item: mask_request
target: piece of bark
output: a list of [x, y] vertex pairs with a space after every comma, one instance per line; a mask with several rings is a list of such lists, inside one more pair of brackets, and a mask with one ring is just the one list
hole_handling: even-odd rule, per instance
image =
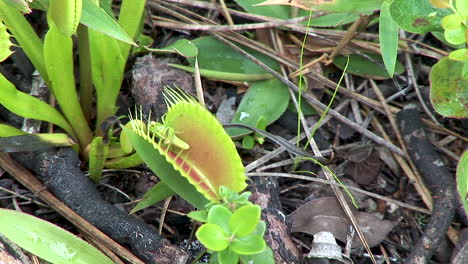
[[185, 263], [188, 257], [187, 254], [156, 233], [152, 228], [137, 217], [128, 215], [127, 213], [104, 201], [100, 196], [94, 185], [84, 174], [79, 168], [79, 161], [77, 153], [69, 148], [61, 148], [32, 152], [11, 154], [15, 159], [26, 167], [32, 170], [55, 196], [61, 200], [68, 206], [88, 221], [122, 245], [129, 245], [135, 254], [147, 263], [161, 263], [180, 264]]
[[455, 214], [456, 203], [456, 196], [454, 176], [450, 173], [426, 136], [419, 112], [416, 108], [410, 105], [397, 114], [398, 124], [405, 142], [408, 148], [408, 152], [411, 158], [421, 175], [426, 185], [431, 190], [433, 201], [433, 210], [430, 220], [418, 241], [414, 246], [405, 262], [409, 264], [421, 264], [429, 262], [441, 239], [445, 234]]
[[301, 263], [301, 257], [299, 252], [294, 243], [289, 235], [288, 227], [286, 223], [286, 215], [282, 212], [278, 189], [278, 184], [275, 178], [267, 177], [254, 177], [251, 187], [252, 193], [251, 200], [262, 208], [262, 218], [266, 223], [267, 227], [265, 237], [267, 243], [273, 250], [276, 263], [280, 264], [281, 263], [296, 264]]

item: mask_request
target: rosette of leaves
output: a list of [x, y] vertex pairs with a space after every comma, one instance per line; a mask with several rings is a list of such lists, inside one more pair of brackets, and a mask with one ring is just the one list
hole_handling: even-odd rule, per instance
[[196, 237], [208, 250], [211, 254], [210, 263], [230, 264], [243, 263], [274, 263], [271, 249], [267, 247], [263, 238], [266, 226], [264, 221], [260, 221], [261, 209], [258, 205], [253, 204], [247, 200], [252, 193], [246, 192], [239, 194], [221, 185], [219, 192], [222, 198], [222, 203], [212, 203], [207, 205], [205, 210], [195, 212], [191, 212], [188, 216], [204, 224], [200, 226], [196, 232]]
[[233, 142], [217, 119], [194, 99], [180, 91], [166, 89], [165, 94], [168, 110], [161, 123], [150, 122], [147, 126], [142, 120], [141, 115], [130, 122], [130, 126], [125, 126], [123, 132], [128, 138], [138, 154], [149, 167], [163, 181], [148, 192], [151, 195], [145, 195], [142, 200], [145, 205], [137, 205], [139, 210], [160, 200], [173, 193], [177, 193], [196, 207], [203, 208], [209, 201], [216, 202], [220, 200], [219, 187], [226, 186], [236, 192], [242, 191], [246, 186], [246, 178], [243, 165]]

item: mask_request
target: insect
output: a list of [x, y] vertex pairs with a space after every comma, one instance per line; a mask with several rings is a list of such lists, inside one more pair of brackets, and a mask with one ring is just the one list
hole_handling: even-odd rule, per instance
[[148, 125], [148, 129], [152, 134], [160, 139], [164, 145], [172, 147], [176, 147], [182, 150], [186, 150], [189, 149], [189, 145], [185, 142], [176, 136], [176, 131], [172, 128], [164, 124], [155, 122], [156, 121], [151, 121]]

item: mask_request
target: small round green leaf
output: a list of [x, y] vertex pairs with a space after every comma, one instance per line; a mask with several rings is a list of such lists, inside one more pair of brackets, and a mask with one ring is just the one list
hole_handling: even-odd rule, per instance
[[239, 260], [239, 255], [233, 251], [229, 248], [226, 249], [218, 253], [218, 260], [220, 264], [238, 264]]
[[442, 27], [445, 29], [455, 29], [461, 26], [462, 21], [461, 17], [457, 14], [451, 14], [446, 16], [442, 19]]
[[463, 205], [467, 214], [468, 214], [468, 151], [465, 151], [459, 161], [457, 168], [457, 190]]
[[59, 263], [78, 264], [82, 263], [97, 264], [112, 264], [113, 262], [101, 252], [86, 242], [71, 233], [48, 222], [30, 215], [12, 210], [0, 209], [0, 232], [19, 246], [47, 261], [53, 263]]
[[229, 227], [232, 233], [239, 237], [244, 237], [248, 235], [254, 231], [257, 225], [260, 218], [261, 212], [261, 208], [257, 205], [248, 205], [238, 208], [231, 217], [229, 221]]
[[252, 255], [242, 255], [240, 256], [240, 260], [244, 263], [266, 264], [275, 264], [275, 260], [273, 256], [274, 255], [272, 249], [266, 246], [265, 250], [260, 253]]
[[187, 214], [188, 217], [193, 219], [199, 222], [204, 222], [202, 223], [208, 222], [208, 212], [207, 210], [203, 210], [201, 211], [194, 211]]
[[389, 9], [394, 20], [398, 23], [400, 27], [409, 32], [422, 34], [431, 31], [442, 31], [441, 21], [444, 16], [453, 13], [448, 9], [443, 9], [435, 8], [430, 4], [428, 0], [393, 0]]
[[455, 45], [462, 44], [466, 42], [465, 36], [465, 32], [466, 28], [464, 25], [460, 25], [458, 28], [452, 29], [446, 29], [444, 33], [445, 39], [450, 43]]
[[233, 251], [241, 255], [248, 255], [257, 254], [265, 250], [266, 246], [265, 240], [261, 237], [255, 234], [251, 234], [251, 235], [245, 237], [239, 238], [234, 239], [231, 244], [231, 247]]
[[453, 51], [449, 54], [449, 58], [452, 60], [460, 61], [462, 62], [468, 60], [468, 49], [464, 48], [460, 49], [458, 49], [454, 51]]
[[266, 225], [265, 221], [259, 221], [255, 229], [254, 233], [262, 237], [263, 237], [266, 230]]
[[213, 224], [203, 224], [196, 232], [196, 236], [199, 241], [207, 248], [214, 251], [221, 251], [227, 248], [229, 244], [229, 237], [220, 226]]
[[232, 212], [227, 208], [221, 205], [215, 205], [209, 210], [208, 215], [208, 223], [217, 225], [221, 227], [226, 233], [230, 233], [229, 225], [228, 224], [230, 219], [232, 215]]
[[431, 102], [437, 112], [443, 116], [457, 118], [468, 118], [468, 75], [466, 71], [468, 61], [462, 62], [451, 60], [447, 57], [445, 57], [433, 66], [430, 74], [431, 88], [430, 92]]

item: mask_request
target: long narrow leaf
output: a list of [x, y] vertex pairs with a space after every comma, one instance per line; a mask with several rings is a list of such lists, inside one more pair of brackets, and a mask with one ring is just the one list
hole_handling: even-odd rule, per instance
[[73, 45], [71, 36], [63, 35], [55, 26], [51, 26], [45, 37], [44, 46], [44, 57], [47, 67], [48, 74], [52, 83], [52, 91], [60, 105], [62, 111], [67, 119], [71, 124], [77, 136], [81, 146], [87, 146], [91, 141], [92, 136], [91, 131], [85, 118], [81, 108], [75, 86], [73, 54]]
[[131, 211], [130, 214], [131, 214], [155, 204], [169, 197], [170, 196], [175, 194], [175, 193], [168, 185], [163, 182], [160, 182], [155, 185], [147, 192], [146, 192], [142, 198], [137, 204]]
[[71, 233], [61, 228], [43, 220], [27, 214], [5, 209], [0, 209], [0, 232], [21, 247], [49, 262], [54, 263], [80, 264], [84, 263], [91, 264], [110, 264], [114, 263], [109, 258], [92, 246]]
[[4, 76], [0, 74], [0, 103], [10, 111], [23, 117], [46, 121], [57, 125], [65, 130], [70, 135], [74, 136], [74, 133], [71, 127], [64, 117], [54, 108], [37, 98], [17, 90], [12, 83], [9, 82]]
[[41, 150], [50, 148], [59, 147], [67, 147], [76, 144], [67, 134], [59, 133], [41, 133], [39, 134], [26, 134], [7, 137], [0, 137], [0, 152], [20, 152]]
[[394, 73], [397, 56], [398, 48], [398, 33], [399, 27], [397, 23], [393, 19], [390, 13], [390, 1], [385, 0], [382, 5], [380, 13], [379, 26], [379, 35], [380, 47], [384, 64], [390, 76], [392, 77]]
[[[121, 6], [118, 21], [123, 30], [129, 34], [132, 39], [137, 39], [140, 34], [143, 27], [143, 22], [146, 0], [123, 0]], [[131, 46], [127, 43], [122, 42], [120, 45], [122, 53], [123, 58], [126, 59], [130, 50]], [[133, 43], [135, 46], [137, 44]]]
[[116, 20], [107, 14], [105, 10], [99, 7], [94, 4], [89, 0], [83, 0], [83, 11], [80, 22], [90, 28], [114, 38], [124, 42], [132, 45], [136, 45], [136, 44], [126, 31], [118, 24]]
[[8, 137], [22, 135], [26, 134], [27, 133], [23, 131], [14, 127], [5, 124], [1, 124], [0, 122], [0, 137]]
[[89, 28], [89, 39], [92, 68], [92, 78], [96, 89], [97, 101], [97, 123], [96, 127], [100, 127], [101, 122], [105, 120], [106, 118], [115, 114], [116, 109], [116, 102], [120, 89], [123, 78], [123, 73], [125, 64], [125, 60], [122, 56], [119, 44], [117, 40]]

